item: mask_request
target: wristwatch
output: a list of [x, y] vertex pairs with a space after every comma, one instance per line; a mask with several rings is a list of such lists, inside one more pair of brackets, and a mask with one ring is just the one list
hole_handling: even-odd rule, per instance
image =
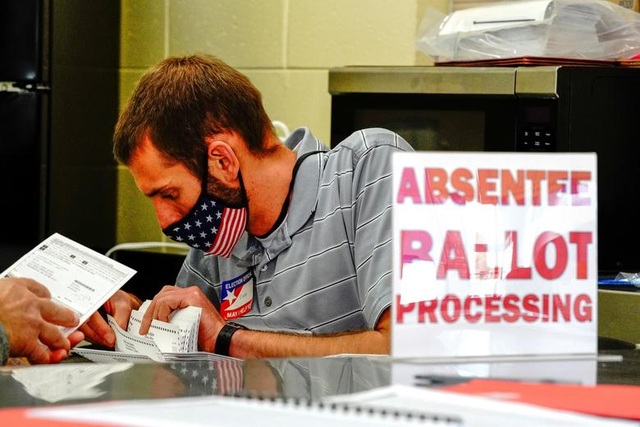
[[246, 327], [235, 323], [230, 322], [225, 324], [219, 333], [216, 339], [215, 347], [214, 351], [218, 354], [226, 356], [229, 356], [229, 351], [231, 342], [231, 338], [235, 332], [241, 329], [246, 329]]

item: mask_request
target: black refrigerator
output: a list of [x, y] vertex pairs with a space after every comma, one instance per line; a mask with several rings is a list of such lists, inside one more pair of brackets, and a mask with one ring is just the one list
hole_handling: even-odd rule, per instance
[[0, 0], [0, 183], [4, 191], [0, 192], [0, 271], [48, 235], [57, 232], [102, 252], [116, 243], [116, 224], [117, 167], [112, 154], [111, 139], [118, 112], [119, 86], [120, 18], [120, 2], [116, 0]]

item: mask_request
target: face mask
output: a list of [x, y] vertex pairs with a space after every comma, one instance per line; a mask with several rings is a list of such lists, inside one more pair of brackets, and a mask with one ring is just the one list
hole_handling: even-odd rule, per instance
[[[205, 181], [200, 197], [190, 212], [180, 220], [162, 230], [164, 234], [175, 241], [187, 244], [191, 247], [204, 251], [208, 254], [220, 256], [228, 258], [234, 247], [241, 237], [245, 229], [247, 220], [247, 207], [230, 207], [223, 202], [207, 194]], [[241, 183], [243, 193], [244, 189]]]

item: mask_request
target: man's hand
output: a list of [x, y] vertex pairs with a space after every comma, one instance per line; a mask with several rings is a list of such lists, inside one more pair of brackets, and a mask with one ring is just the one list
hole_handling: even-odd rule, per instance
[[[126, 330], [130, 315], [132, 311], [139, 308], [140, 302], [136, 297], [119, 289], [104, 305], [105, 311], [114, 318], [116, 322], [121, 328]], [[95, 312], [80, 328], [89, 342], [111, 348], [115, 346], [115, 335], [112, 329], [100, 313]]]
[[215, 341], [219, 332], [225, 324], [224, 320], [207, 297], [198, 287], [194, 286], [186, 288], [182, 288], [174, 286], [165, 286], [154, 298], [147, 310], [142, 320], [139, 331], [141, 335], [145, 335], [148, 331], [152, 320], [156, 319], [161, 321], [168, 322], [169, 316], [173, 311], [190, 306], [202, 307], [202, 311], [198, 336], [199, 347], [202, 351], [213, 352], [215, 347]]
[[71, 348], [83, 339], [82, 333], [77, 331], [65, 337], [58, 326], [72, 327], [77, 325], [79, 320], [74, 312], [52, 301], [50, 293], [46, 287], [32, 279], [14, 278], [0, 279], [0, 320], [7, 334], [10, 345], [10, 355], [16, 357], [25, 357], [32, 363], [56, 363], [67, 357]]
[[[242, 358], [291, 357], [316, 357], [346, 353], [377, 354], [389, 354], [390, 349], [391, 309], [386, 309], [380, 316], [373, 330], [356, 331], [330, 335], [316, 335], [283, 333], [246, 330], [239, 330], [233, 336], [230, 352], [230, 356]], [[190, 306], [202, 307], [198, 341], [200, 351], [214, 352], [216, 340], [220, 331], [226, 322], [201, 289], [196, 286], [185, 288], [165, 286], [155, 297], [149, 306], [142, 320], [139, 332], [143, 335], [147, 333], [152, 320], [156, 319], [167, 322], [171, 313], [176, 310]]]

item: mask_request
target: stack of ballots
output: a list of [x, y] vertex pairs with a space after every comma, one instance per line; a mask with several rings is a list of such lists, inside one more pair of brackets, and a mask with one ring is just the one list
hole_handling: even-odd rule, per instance
[[138, 310], [132, 311], [126, 331], [121, 328], [112, 317], [108, 315], [108, 321], [116, 336], [115, 351], [93, 349], [80, 347], [73, 350], [74, 353], [98, 363], [121, 362], [164, 362], [186, 360], [212, 360], [223, 357], [215, 354], [198, 351], [198, 331], [201, 313], [201, 307], [188, 307], [174, 311], [169, 317], [168, 322], [153, 320], [146, 335], [140, 335], [139, 331], [142, 319], [151, 301], [145, 301]]
[[[151, 301], [147, 300], [136, 310], [131, 313], [126, 333], [149, 340], [156, 345], [160, 352], [169, 353], [176, 353], [195, 352], [198, 348], [198, 331], [201, 312], [201, 308], [197, 307], [187, 307], [173, 312], [169, 317], [169, 322], [164, 322], [157, 320], [152, 321], [146, 337], [140, 336], [139, 331], [142, 319]], [[127, 346], [126, 342], [116, 340], [116, 350], [121, 351], [124, 350], [119, 348], [119, 344]]]

